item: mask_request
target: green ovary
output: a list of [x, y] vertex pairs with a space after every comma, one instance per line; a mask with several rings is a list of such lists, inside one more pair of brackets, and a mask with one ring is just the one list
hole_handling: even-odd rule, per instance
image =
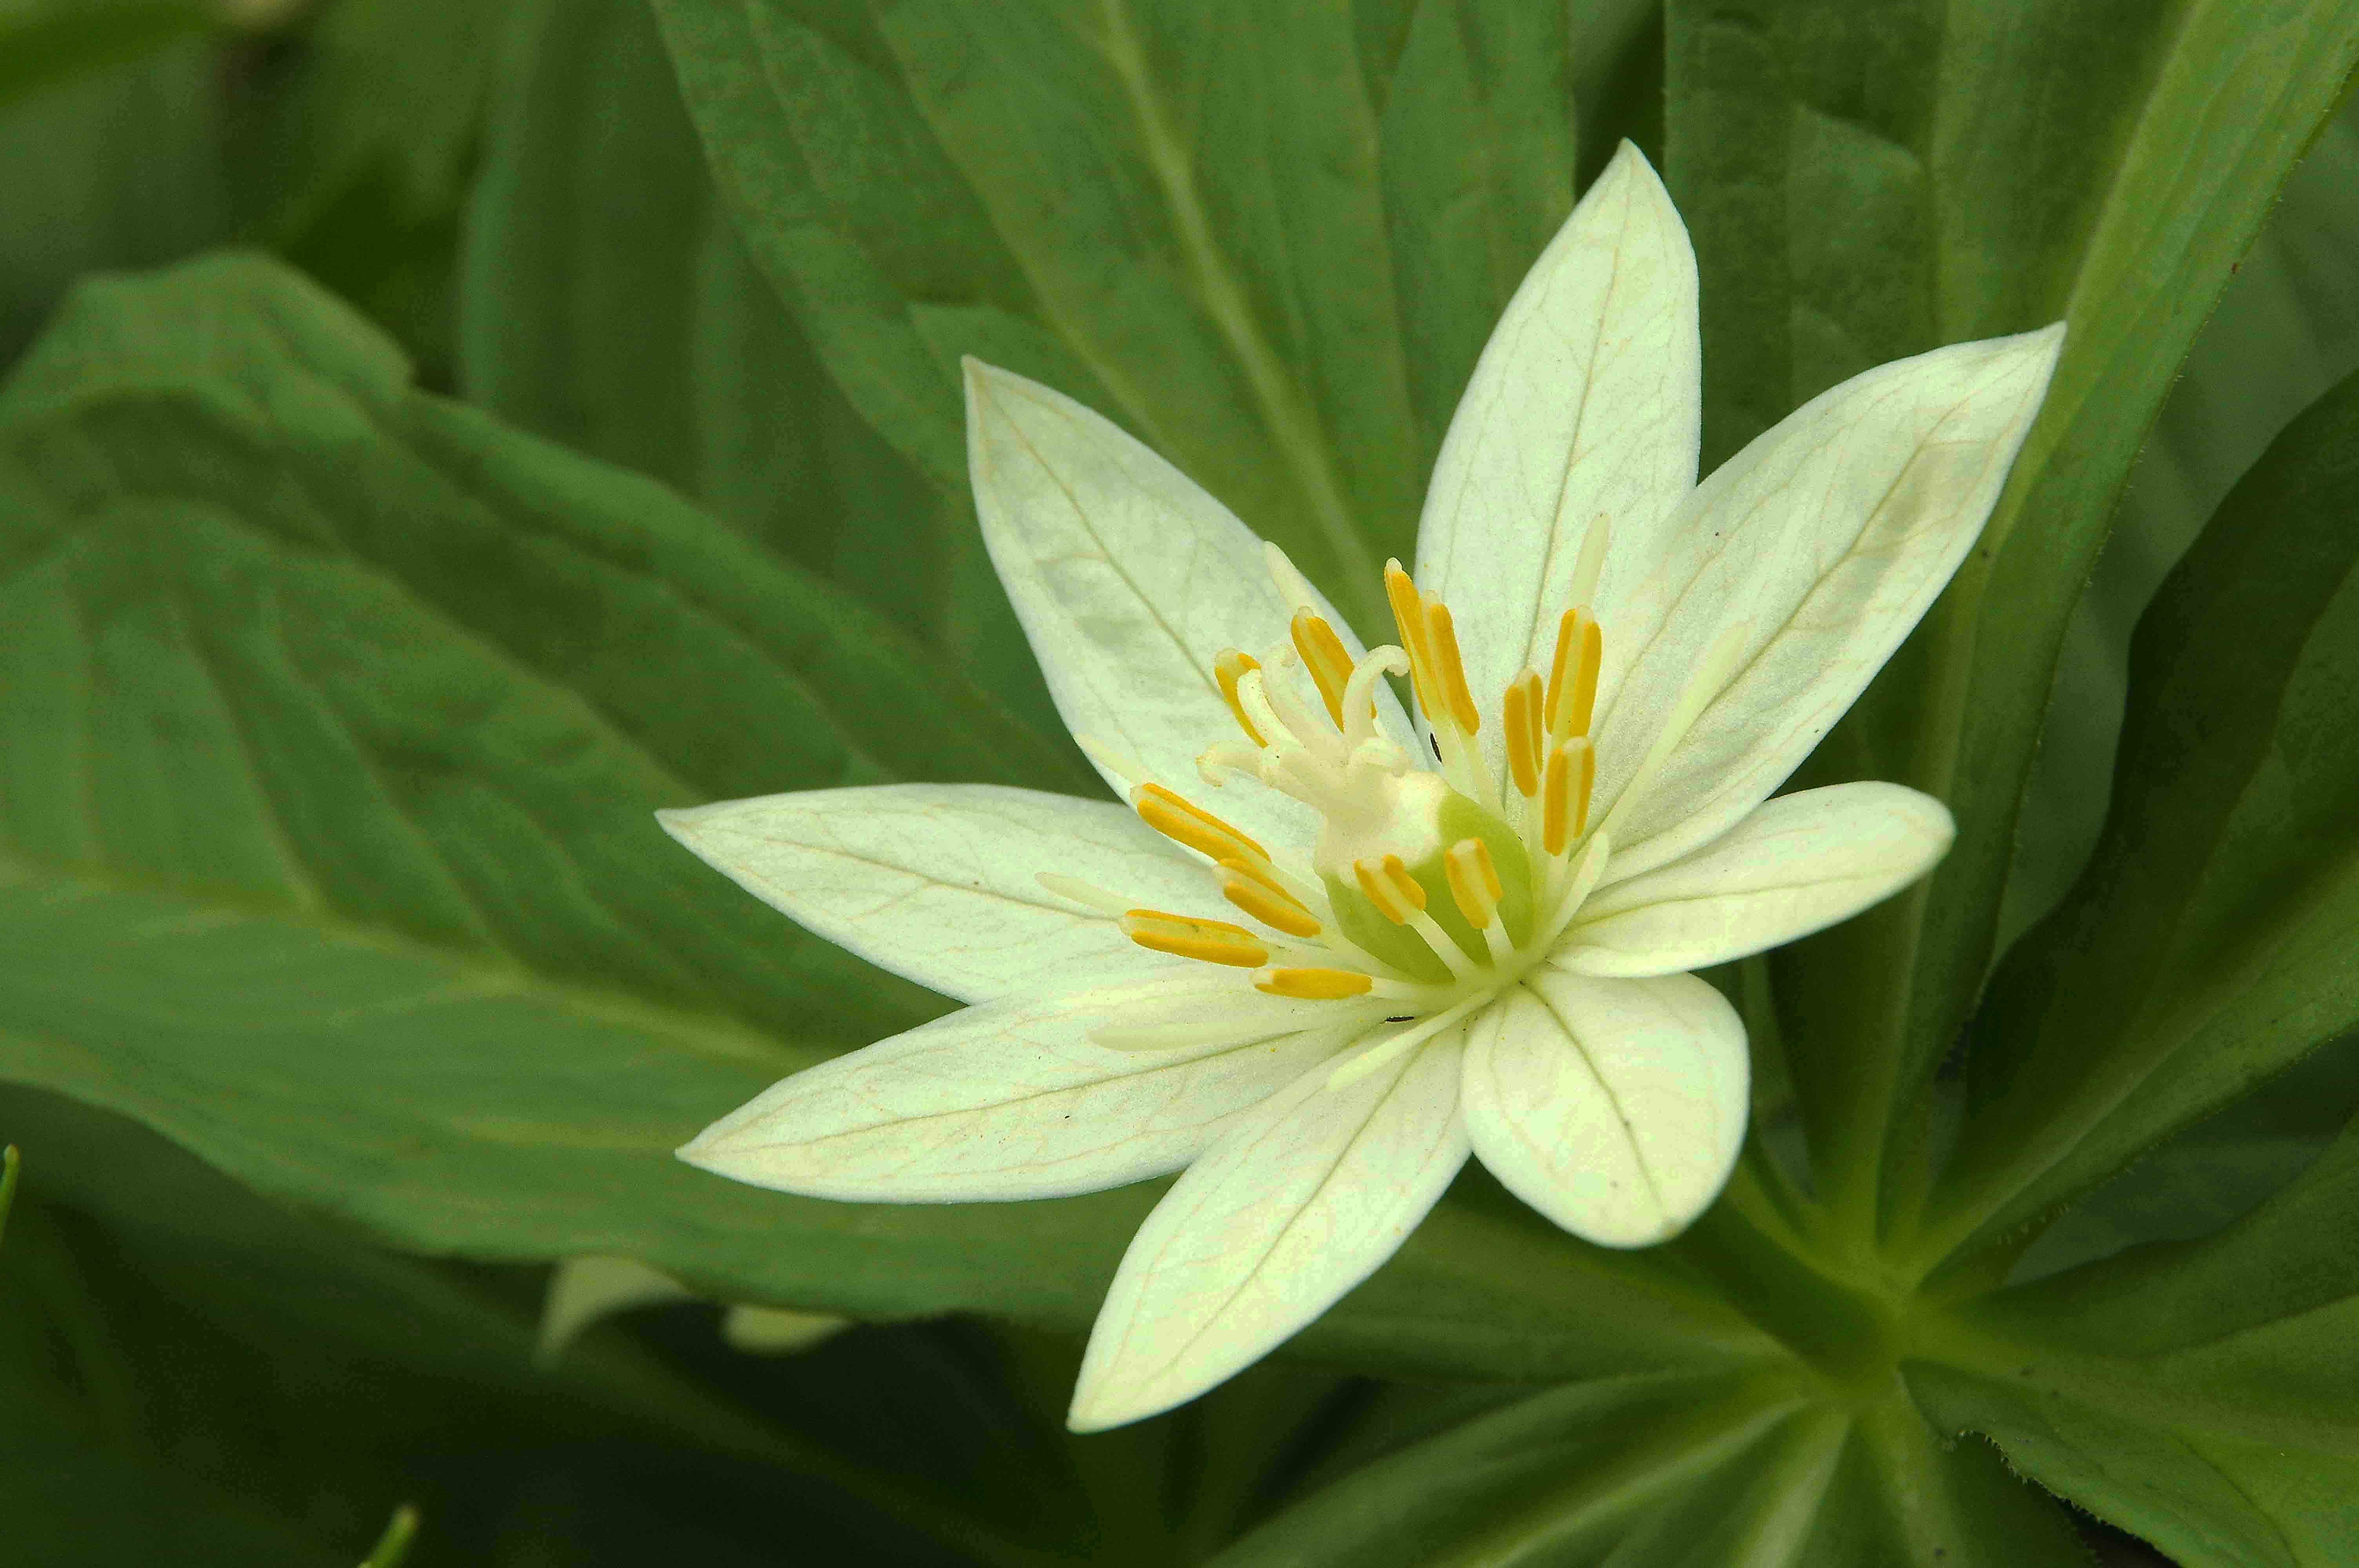
[[[1450, 889], [1443, 856], [1448, 848], [1470, 837], [1484, 842], [1502, 884], [1498, 914], [1510, 945], [1518, 948], [1532, 935], [1533, 912], [1529, 860], [1520, 838], [1492, 813], [1453, 790], [1443, 798], [1434, 819], [1441, 849], [1407, 867], [1426, 894], [1425, 912], [1478, 967], [1490, 964], [1490, 948], [1481, 931], [1464, 919]], [[1329, 874], [1322, 877], [1341, 932], [1373, 956], [1415, 979], [1433, 985], [1450, 985], [1455, 978], [1415, 930], [1388, 921], [1355, 884]]]

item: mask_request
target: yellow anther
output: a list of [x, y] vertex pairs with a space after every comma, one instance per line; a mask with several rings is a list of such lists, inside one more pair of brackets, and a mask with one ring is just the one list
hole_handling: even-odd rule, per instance
[[1332, 720], [1341, 729], [1344, 725], [1343, 697], [1354, 663], [1332, 624], [1310, 610], [1298, 610], [1290, 625], [1292, 642], [1319, 690]]
[[1451, 718], [1462, 733], [1471, 736], [1478, 730], [1480, 716], [1467, 683], [1454, 630], [1453, 619], [1447, 606], [1430, 594], [1423, 596], [1430, 654], [1435, 667], [1435, 683]]
[[1583, 608], [1567, 610], [1561, 617], [1547, 692], [1545, 719], [1548, 734], [1557, 738], [1587, 734], [1592, 719], [1602, 658], [1602, 633], [1597, 621]]
[[1510, 775], [1516, 790], [1527, 800], [1539, 793], [1545, 745], [1541, 681], [1537, 673], [1527, 668], [1507, 686], [1503, 703], [1503, 719]]
[[1422, 911], [1428, 903], [1425, 890], [1409, 873], [1398, 854], [1387, 854], [1381, 859], [1368, 858], [1353, 862], [1354, 874], [1361, 889], [1381, 915], [1395, 925], [1407, 925], [1412, 914]]
[[1252, 977], [1255, 987], [1265, 993], [1302, 1000], [1343, 1000], [1368, 994], [1374, 987], [1373, 977], [1360, 971], [1324, 968], [1270, 968], [1259, 970]]
[[1572, 839], [1585, 830], [1594, 779], [1595, 762], [1593, 748], [1585, 738], [1575, 737], [1558, 743], [1550, 754], [1543, 794], [1543, 847], [1549, 855], [1562, 854]]
[[1445, 873], [1454, 903], [1468, 923], [1479, 931], [1488, 926], [1495, 917], [1504, 889], [1487, 846], [1479, 838], [1469, 838], [1459, 841], [1447, 851], [1444, 860]]
[[1257, 660], [1232, 647], [1223, 651], [1216, 658], [1214, 669], [1220, 690], [1233, 715], [1246, 736], [1256, 746], [1267, 745], [1267, 741], [1251, 719], [1240, 699], [1238, 689], [1240, 680], [1246, 673], [1261, 668]]
[[1257, 841], [1159, 784], [1143, 784], [1132, 791], [1132, 805], [1142, 819], [1158, 833], [1216, 861], [1226, 859], [1267, 858], [1267, 852]]
[[1317, 937], [1323, 928], [1321, 922], [1290, 893], [1272, 881], [1265, 870], [1243, 860], [1231, 859], [1221, 861], [1223, 897], [1241, 911], [1282, 933], [1302, 938]]
[[1204, 962], [1252, 968], [1267, 964], [1269, 949], [1247, 929], [1228, 923], [1178, 915], [1151, 910], [1135, 909], [1125, 914], [1118, 924], [1135, 944], [1154, 950]]
[[1387, 562], [1385, 576], [1386, 592], [1404, 650], [1409, 659], [1412, 687], [1418, 705], [1430, 718], [1438, 717], [1438, 696], [1432, 687], [1431, 663], [1424, 601], [1407, 572], [1396, 559]]

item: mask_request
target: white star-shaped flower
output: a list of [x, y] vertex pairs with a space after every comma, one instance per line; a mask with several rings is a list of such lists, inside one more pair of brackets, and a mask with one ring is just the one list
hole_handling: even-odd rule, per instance
[[[1851, 915], [1926, 872], [1952, 838], [1940, 803], [1889, 783], [1854, 783], [1770, 798], [1924, 613], [1978, 535], [2046, 388], [2062, 329], [1951, 347], [1869, 371], [1816, 398], [1696, 485], [1700, 403], [1695, 266], [1682, 223], [1645, 159], [1625, 145], [1524, 280], [1482, 356], [1440, 453], [1422, 519], [1416, 575], [1386, 570], [1398, 643], [1364, 651], [1318, 592], [1203, 491], [1100, 416], [1040, 384], [969, 361], [971, 478], [988, 548], [1068, 726], [1127, 806], [994, 786], [908, 784], [784, 795], [663, 814], [683, 845], [818, 935], [971, 1006], [789, 1078], [699, 1135], [682, 1158], [734, 1179], [821, 1198], [910, 1203], [1027, 1199], [1099, 1190], [1185, 1169], [1131, 1243], [1095, 1325], [1071, 1407], [1077, 1431], [1119, 1425], [1190, 1400], [1269, 1352], [1390, 1257], [1473, 1152], [1511, 1190], [1564, 1228], [1603, 1246], [1639, 1247], [1677, 1234], [1716, 1195], [1740, 1148], [1749, 1104], [1746, 1036], [1734, 1010], [1691, 970], [1768, 948]], [[1406, 676], [1419, 712], [1406, 715], [1385, 676]]]

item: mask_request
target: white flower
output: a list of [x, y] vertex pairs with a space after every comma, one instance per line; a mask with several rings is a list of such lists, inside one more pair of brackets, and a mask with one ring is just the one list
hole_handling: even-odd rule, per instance
[[[1749, 1102], [1746, 1039], [1733, 1009], [1690, 970], [1754, 953], [1847, 917], [1925, 872], [1952, 836], [1943, 806], [1906, 787], [1862, 782], [1769, 798], [1918, 622], [1977, 535], [2044, 392], [2062, 329], [1951, 347], [1870, 371], [1813, 400], [1696, 486], [1700, 394], [1694, 264], [1682, 224], [1646, 160], [1625, 145], [1527, 276], [1484, 352], [1442, 449], [1422, 519], [1417, 573], [1386, 572], [1400, 643], [1364, 651], [1316, 590], [1205, 492], [1100, 416], [1033, 382], [968, 362], [971, 471], [985, 540], [1067, 724], [1129, 807], [1001, 787], [913, 784], [787, 795], [664, 814], [681, 843], [816, 934], [972, 1006], [786, 1080], [698, 1136], [681, 1157], [734, 1179], [822, 1198], [903, 1202], [1027, 1199], [1097, 1190], [1186, 1169], [1130, 1245], [1095, 1326], [1071, 1411], [1078, 1431], [1138, 1420], [1197, 1395], [1270, 1351], [1391, 1256], [1472, 1153], [1558, 1225], [1608, 1247], [1666, 1239], [1718, 1193], [1741, 1143]], [[1413, 729], [1384, 675], [1408, 676], [1420, 715]]]

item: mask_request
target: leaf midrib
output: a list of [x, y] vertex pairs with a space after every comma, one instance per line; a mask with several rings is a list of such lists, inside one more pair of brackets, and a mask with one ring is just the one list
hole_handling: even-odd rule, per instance
[[1245, 376], [1263, 426], [1290, 470], [1313, 521], [1334, 554], [1342, 580], [1335, 585], [1360, 613], [1353, 618], [1370, 626], [1377, 562], [1352, 516], [1328, 449], [1292, 380], [1256, 322], [1245, 292], [1212, 234], [1211, 221], [1196, 186], [1192, 165], [1150, 80], [1129, 0], [1099, 0], [1101, 52], [1120, 81], [1144, 154], [1174, 221], [1174, 232], [1197, 299]]

